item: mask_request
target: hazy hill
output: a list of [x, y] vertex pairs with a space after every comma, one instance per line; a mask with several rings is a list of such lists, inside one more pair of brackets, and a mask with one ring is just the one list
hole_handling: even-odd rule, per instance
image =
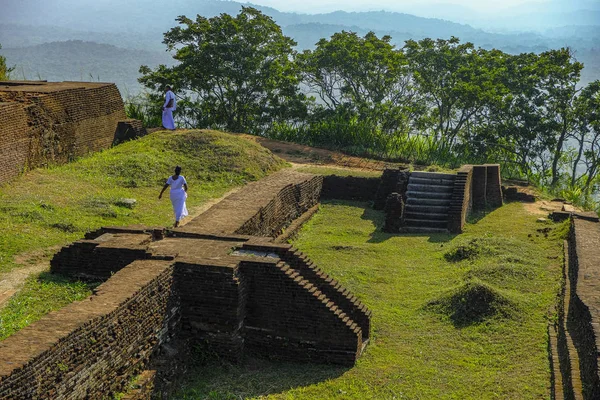
[[141, 88], [137, 81], [139, 67], [143, 64], [154, 66], [161, 64], [169, 64], [173, 61], [168, 53], [126, 49], [110, 45], [74, 40], [76, 41], [54, 42], [22, 48], [4, 48], [0, 50], [0, 54], [7, 58], [9, 65], [18, 65], [12, 76], [16, 79], [45, 79], [55, 81], [65, 80], [115, 82], [119, 87], [124, 96], [130, 93], [137, 93]]
[[44, 43], [73, 40], [78, 40], [108, 44], [124, 48], [128, 48], [144, 50], [164, 51], [165, 47], [162, 43], [163, 35], [161, 31], [157, 31], [152, 33], [122, 33], [100, 32], [85, 30], [79, 30], [56, 26], [44, 25], [25, 25], [12, 23], [8, 24], [4, 23], [0, 23], [0, 43], [4, 48], [25, 47], [37, 45]]
[[[162, 34], [175, 25], [175, 18], [179, 15], [194, 16], [198, 14], [209, 17], [222, 13], [237, 14], [244, 4], [233, 1], [203, 0], [173, 0], [163, 5], [147, 0], [97, 0], [93, 2], [86, 0], [4, 0], [0, 20], [0, 54], [6, 56], [10, 65], [17, 65], [15, 78], [46, 79], [87, 79], [116, 81], [121, 88], [136, 92], [139, 87], [137, 83], [138, 69], [141, 64], [154, 65], [171, 62], [170, 56], [163, 51]], [[389, 35], [400, 48], [407, 39], [459, 37], [463, 41], [468, 41], [485, 48], [497, 48], [510, 53], [537, 52], [568, 46], [574, 49], [579, 60], [585, 63], [584, 82], [600, 78], [600, 44], [600, 17], [595, 21], [600, 2], [585, 0], [573, 0], [572, 7], [565, 9], [564, 2], [549, 0], [541, 11], [539, 3], [527, 3], [499, 13], [491, 21], [500, 24], [507, 13], [513, 13], [515, 19], [531, 20], [530, 28], [534, 21], [549, 13], [564, 16], [565, 26], [549, 25], [541, 32], [525, 32], [495, 33], [468, 25], [435, 18], [425, 18], [398, 12], [351, 12], [339, 11], [321, 14], [304, 14], [283, 12], [267, 7], [256, 6], [276, 21], [285, 33], [297, 40], [299, 49], [312, 48], [318, 40], [343, 30], [356, 32], [363, 35], [372, 29], [378, 36]], [[466, 18], [476, 14], [450, 4], [443, 4], [430, 11], [429, 15], [454, 16], [464, 13]], [[478, 26], [485, 26], [486, 16], [476, 19]]]

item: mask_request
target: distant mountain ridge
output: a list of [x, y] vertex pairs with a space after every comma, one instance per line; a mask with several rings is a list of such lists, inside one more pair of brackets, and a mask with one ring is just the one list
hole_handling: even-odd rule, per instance
[[0, 54], [6, 57], [8, 64], [18, 66], [12, 74], [13, 79], [44, 79], [52, 81], [60, 81], [64, 80], [114, 82], [118, 85], [123, 95], [138, 93], [143, 88], [137, 81], [139, 67], [143, 64], [152, 65], [164, 64], [172, 65], [173, 61], [170, 55], [165, 52], [154, 52], [139, 50], [124, 49], [112, 45], [74, 40], [46, 43], [29, 47], [12, 49], [4, 48], [0, 50]]
[[[93, 8], [78, 0], [4, 0], [9, 3], [0, 14], [0, 55], [6, 56], [9, 64], [18, 67], [13, 75], [18, 78], [61, 80], [97, 79], [115, 81], [120, 87], [135, 92], [141, 88], [137, 81], [139, 65], [145, 64], [153, 67], [161, 63], [171, 63], [172, 59], [162, 43], [163, 33], [176, 25], [175, 19], [179, 14], [194, 18], [197, 13], [209, 18], [222, 13], [236, 14], [246, 4], [234, 1], [202, 0], [171, 0], [167, 7], [158, 8], [148, 0], [97, 0]], [[405, 13], [380, 11], [360, 12], [339, 11], [321, 14], [304, 14], [281, 12], [271, 7], [255, 6], [274, 19], [286, 34], [298, 41], [298, 49], [313, 48], [316, 42], [343, 30], [356, 32], [361, 36], [372, 30], [379, 36], [389, 35], [399, 48], [409, 39], [460, 37], [462, 42], [469, 41], [482, 48], [496, 48], [510, 53], [537, 52], [568, 46], [573, 47], [579, 60], [586, 64], [582, 81], [587, 82], [600, 78], [600, 25], [591, 24], [587, 26], [574, 25], [549, 29], [541, 33], [532, 32], [503, 34], [490, 32], [467, 25], [440, 19], [419, 17]], [[587, 6], [586, 0], [577, 0], [581, 6]], [[548, 8], [553, 13], [557, 8]]]

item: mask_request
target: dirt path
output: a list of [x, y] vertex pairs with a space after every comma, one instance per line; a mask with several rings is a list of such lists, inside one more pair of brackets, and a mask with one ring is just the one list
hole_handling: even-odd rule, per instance
[[[522, 203], [526, 211], [533, 215], [546, 216], [551, 213], [555, 211], [561, 211], [565, 203], [561, 201], [539, 200], [533, 203]], [[580, 211], [579, 209], [576, 210]]]
[[[9, 298], [19, 290], [25, 282], [29, 276], [49, 270], [50, 266], [48, 256], [43, 255], [48, 253], [46, 249], [36, 251], [29, 253], [24, 253], [15, 257], [15, 261], [18, 266], [9, 272], [0, 274], [0, 309], [5, 306]], [[59, 247], [51, 248], [57, 251]]]
[[334, 166], [343, 169], [367, 170], [380, 171], [391, 165], [400, 165], [381, 161], [350, 156], [334, 151], [302, 145], [294, 143], [268, 139], [263, 137], [245, 134], [237, 134], [247, 140], [255, 142], [268, 149], [276, 155], [291, 163], [293, 165], [299, 165], [304, 166], [308, 165], [327, 166]]

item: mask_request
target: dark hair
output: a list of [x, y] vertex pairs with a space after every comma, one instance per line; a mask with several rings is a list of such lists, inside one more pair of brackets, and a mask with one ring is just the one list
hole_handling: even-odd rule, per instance
[[180, 166], [176, 166], [175, 169], [175, 174], [178, 175], [179, 175], [181, 171], [181, 167]]

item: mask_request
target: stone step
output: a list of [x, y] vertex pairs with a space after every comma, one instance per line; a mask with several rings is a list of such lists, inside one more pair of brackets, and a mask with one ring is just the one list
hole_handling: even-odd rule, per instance
[[453, 186], [444, 185], [418, 184], [412, 184], [409, 179], [408, 191], [417, 192], [422, 192], [445, 193], [453, 193]]
[[[406, 204], [404, 210], [405, 213], [415, 212], [430, 213], [434, 213], [447, 215], [449, 210], [449, 206], [450, 201], [447, 201], [448, 205], [435, 205], [423, 204], [421, 199], [421, 202], [409, 203]], [[424, 200], [431, 201], [430, 199], [426, 199]]]
[[452, 179], [430, 178], [426, 178], [412, 177], [412, 175], [409, 179], [409, 183], [416, 184], [420, 184], [429, 185], [431, 184], [436, 185], [453, 186], [455, 181]]
[[411, 227], [421, 227], [436, 228], [447, 229], [447, 225], [448, 225], [447, 221], [430, 220], [420, 219], [404, 218], [405, 225]]
[[437, 233], [448, 233], [448, 230], [445, 228], [439, 228], [423, 227], [405, 226], [401, 229], [403, 233], [420, 233], [424, 234]]
[[412, 190], [408, 190], [406, 196], [407, 194], [407, 200], [414, 199], [428, 199], [449, 200], [452, 196], [452, 192], [425, 192]]
[[426, 172], [419, 171], [418, 171], [411, 172], [410, 177], [411, 178], [415, 177], [416, 178], [438, 179], [454, 180], [457, 175], [455, 174], [442, 173]]
[[404, 217], [406, 221], [406, 219], [421, 220], [431, 220], [443, 222], [447, 223], [448, 219], [447, 213], [436, 213], [430, 212], [432, 213], [426, 212], [427, 213], [419, 212], [411, 212], [405, 210]]
[[406, 202], [406, 206], [410, 205], [423, 206], [449, 206], [451, 202], [450, 196], [441, 197], [437, 197], [439, 196], [428, 198], [416, 197], [408, 197]]

